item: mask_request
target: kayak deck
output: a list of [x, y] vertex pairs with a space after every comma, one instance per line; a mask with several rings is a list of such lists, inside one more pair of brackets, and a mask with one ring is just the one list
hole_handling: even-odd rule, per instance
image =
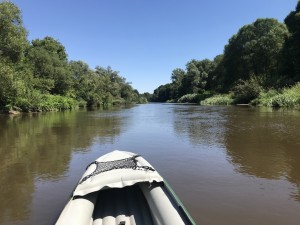
[[128, 187], [108, 189], [99, 192], [99, 193], [94, 211], [93, 220], [93, 225], [116, 225], [114, 224], [135, 225], [141, 224], [148, 225], [153, 225], [152, 217], [149, 208], [140, 188], [136, 185]]
[[69, 224], [76, 225], [81, 225], [85, 224], [90, 225], [166, 225], [172, 224], [181, 225], [194, 224], [188, 217], [176, 200], [172, 197], [170, 193], [163, 183], [150, 183], [145, 182], [121, 188], [110, 188], [91, 193], [84, 196], [75, 196], [68, 202], [56, 224], [59, 225], [65, 225]]
[[196, 225], [174, 192], [168, 184], [148, 162], [140, 156], [133, 153], [121, 151], [114, 151], [102, 156], [89, 165], [75, 189], [71, 198], [65, 207], [57, 220], [56, 225], [158, 225]]

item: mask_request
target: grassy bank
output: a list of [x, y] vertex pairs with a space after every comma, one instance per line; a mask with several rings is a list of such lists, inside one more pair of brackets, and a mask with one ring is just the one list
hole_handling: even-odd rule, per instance
[[112, 97], [108, 99], [104, 99], [101, 103], [93, 105], [87, 105], [87, 102], [84, 100], [77, 100], [74, 98], [58, 95], [44, 94], [34, 91], [28, 95], [25, 99], [25, 97], [21, 97], [15, 98], [14, 103], [5, 105], [4, 107], [0, 108], [0, 113], [5, 113], [3, 114], [9, 113], [18, 114], [21, 112], [39, 112], [60, 111], [69, 110], [77, 108], [92, 107], [108, 106], [123, 105], [140, 104], [144, 104], [148, 103], [146, 98], [140, 97], [134, 101], [132, 99], [128, 100], [121, 98], [114, 98]]
[[225, 94], [221, 95], [217, 95], [207, 98], [199, 103], [201, 104], [199, 105], [229, 105], [233, 104], [234, 100], [235, 99], [233, 99], [231, 94]]
[[12, 110], [22, 112], [32, 112], [53, 111], [59, 111], [72, 109], [77, 108], [79, 107], [80, 103], [74, 99], [69, 97], [57, 95], [44, 94], [34, 93], [35, 92], [31, 93], [31, 98], [17, 98], [14, 104], [10, 104], [6, 105], [3, 109], [3, 112], [8, 112]]
[[274, 90], [270, 90], [266, 92], [261, 92], [258, 98], [250, 102], [254, 105], [266, 106], [273, 107], [299, 107], [300, 105], [300, 83], [299, 83], [294, 86], [290, 88], [285, 88], [279, 91]]
[[281, 90], [277, 90], [271, 89], [267, 91], [264, 91], [264, 90], [259, 93], [258, 97], [250, 101], [242, 102], [240, 102], [240, 98], [236, 97], [232, 94], [227, 94], [217, 95], [204, 99], [206, 100], [200, 101], [201, 106], [202, 105], [229, 105], [239, 103], [249, 104], [258, 106], [279, 107], [299, 107], [300, 105], [300, 83], [297, 83], [297, 84], [289, 88], [285, 88]]

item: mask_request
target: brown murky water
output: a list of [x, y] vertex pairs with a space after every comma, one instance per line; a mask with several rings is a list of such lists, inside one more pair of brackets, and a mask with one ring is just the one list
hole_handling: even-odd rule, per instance
[[131, 151], [143, 155], [168, 181], [198, 224], [225, 225], [229, 224], [300, 225], [300, 111], [242, 107], [206, 107], [187, 105], [161, 104], [147, 104], [124, 109], [63, 112], [25, 115], [14, 117], [0, 115], [0, 225], [30, 224], [47, 225], [54, 224], [59, 214], [88, 163], [103, 154], [115, 149]]

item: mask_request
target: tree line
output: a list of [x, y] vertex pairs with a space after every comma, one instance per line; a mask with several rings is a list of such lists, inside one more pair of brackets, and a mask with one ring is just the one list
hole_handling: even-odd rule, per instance
[[8, 1], [0, 2], [0, 110], [37, 111], [44, 111], [64, 109], [69, 109], [79, 105], [84, 106], [96, 106], [114, 104], [144, 103], [148, 100], [130, 85], [130, 83], [116, 71], [109, 67], [105, 68], [98, 66], [92, 70], [84, 61], [69, 61], [67, 53], [64, 46], [58, 41], [52, 37], [47, 36], [43, 39], [35, 39], [30, 42], [27, 38], [28, 33], [23, 25], [22, 16], [19, 8], [14, 4]]
[[[234, 103], [248, 103], [260, 97], [264, 94], [272, 96], [280, 94], [289, 87], [294, 87], [300, 80], [300, 1], [298, 1], [296, 9], [289, 14], [282, 23], [273, 18], [259, 19], [252, 23], [244, 26], [235, 34], [229, 39], [228, 43], [224, 48], [223, 54], [217, 56], [212, 60], [207, 59], [199, 60], [194, 59], [188, 62], [185, 69], [177, 68], [172, 71], [171, 78], [171, 83], [159, 86], [154, 92], [151, 97], [152, 101], [164, 102], [168, 101], [173, 102], [199, 102], [212, 96], [221, 95], [228, 97], [229, 94]], [[300, 104], [300, 87], [299, 83], [297, 88], [298, 104]]]

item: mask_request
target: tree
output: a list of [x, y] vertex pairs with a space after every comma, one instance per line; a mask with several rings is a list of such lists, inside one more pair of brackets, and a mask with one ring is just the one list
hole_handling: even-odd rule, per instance
[[1, 2], [0, 5], [0, 57], [4, 57], [15, 63], [20, 61], [22, 58], [25, 50], [29, 44], [27, 40], [27, 32], [23, 25], [20, 9], [17, 6], [10, 2]]
[[125, 79], [119, 76], [117, 71], [113, 71], [111, 67], [107, 66], [109, 67], [105, 68], [97, 66], [95, 72], [99, 78], [100, 79], [101, 79], [103, 84], [102, 88], [101, 88], [104, 93], [105, 96], [109, 95], [108, 94], [113, 97], [120, 97], [121, 89], [122, 84], [125, 83]]
[[285, 68], [288, 74], [290, 74], [291, 78], [294, 82], [296, 82], [300, 81], [300, 1], [298, 1], [296, 8], [296, 10], [291, 12], [285, 19], [284, 21], [290, 33], [290, 36], [287, 41], [286, 46], [287, 59]]
[[177, 99], [180, 98], [183, 94], [182, 85], [182, 81], [186, 75], [186, 73], [183, 69], [177, 68], [173, 70], [172, 73], [171, 77], [173, 90], [173, 99]]
[[31, 64], [34, 76], [36, 79], [35, 88], [44, 93], [50, 92], [51, 94], [55, 94], [66, 95], [71, 93], [72, 83], [73, 80], [67, 60], [67, 55], [64, 46], [59, 42], [51, 37], [46, 37], [41, 40], [37, 39], [32, 41], [32, 45], [29, 49], [27, 56], [28, 64]]
[[153, 97], [152, 101], [157, 102], [166, 102], [167, 100], [171, 100], [172, 98], [172, 85], [170, 84], [164, 84], [166, 85], [162, 85], [158, 87], [158, 88], [154, 90]]
[[92, 96], [91, 92], [95, 90], [90, 86], [93, 86], [92, 82], [93, 80], [92, 75], [93, 77], [93, 72], [85, 62], [81, 61], [70, 61], [69, 64], [70, 69], [73, 80], [73, 88], [75, 92], [76, 99], [81, 101], [82, 100], [86, 101], [89, 106], [94, 104], [94, 99], [93, 101], [91, 96]]
[[208, 59], [203, 59], [205, 60], [202, 60], [197, 63], [197, 67], [200, 73], [200, 81], [198, 87], [201, 93], [205, 91], [207, 89], [207, 85], [208, 79], [213, 71], [215, 67], [214, 61], [212, 61]]
[[18, 105], [18, 102], [25, 100], [29, 97], [32, 91], [32, 77], [30, 71], [25, 69], [21, 71], [12, 63], [2, 59], [0, 59], [0, 108], [3, 108], [7, 106], [12, 107]]
[[182, 82], [182, 89], [184, 94], [195, 94], [202, 93], [206, 90], [205, 89], [207, 83], [207, 79], [213, 68], [213, 62], [207, 59], [206, 59], [199, 61], [194, 59], [192, 60], [186, 64], [186, 76], [183, 77]]
[[197, 67], [197, 65], [198, 61], [194, 59], [192, 60], [186, 64], [186, 76], [184, 77], [182, 82], [183, 86], [184, 94], [187, 94], [198, 93], [199, 89], [200, 77], [200, 72]]
[[244, 80], [248, 80], [252, 75], [260, 77], [263, 79], [263, 85], [266, 87], [270, 87], [278, 85], [276, 82], [279, 76], [280, 64], [282, 57], [282, 51], [285, 41], [288, 36], [288, 31], [285, 25], [279, 22], [275, 19], [258, 19], [253, 23], [242, 27], [237, 34], [230, 38], [228, 45], [225, 46], [224, 55], [224, 65], [225, 71], [219, 78], [223, 84], [223, 91], [228, 91], [233, 86], [234, 82], [240, 79]]
[[212, 66], [211, 71], [208, 75], [206, 87], [206, 91], [207, 90], [214, 92], [220, 92], [222, 89], [222, 85], [223, 85], [220, 81], [219, 77], [221, 77], [224, 73], [225, 72], [224, 65], [224, 59], [223, 61], [224, 56], [222, 53], [221, 55], [217, 55], [212, 62]]
[[58, 41], [51, 37], [47, 36], [44, 39], [40, 40], [41, 39], [36, 39], [32, 41], [32, 45], [35, 47], [39, 47], [47, 51], [49, 54], [57, 56], [59, 59], [59, 60], [67, 62], [67, 54], [64, 46]]
[[140, 95], [144, 98], [145, 98], [147, 102], [151, 101], [152, 96], [153, 95], [148, 92], [146, 92]]
[[10, 2], [0, 2], [0, 108], [6, 107], [11, 107], [16, 106], [17, 102], [28, 97], [32, 89], [32, 76], [30, 71], [23, 62], [25, 49], [26, 50], [30, 44], [27, 40], [27, 32], [23, 25], [21, 13], [17, 6]]
[[[133, 89], [130, 83], [126, 82], [126, 79], [120, 76], [119, 72], [115, 71], [110, 67], [105, 68], [98, 66], [93, 70], [89, 69], [88, 65], [81, 61], [72, 61], [69, 63], [74, 81], [74, 88], [76, 91], [76, 95], [78, 100], [83, 100], [87, 102], [87, 106], [95, 106], [111, 104], [119, 104], [137, 102], [141, 102], [142, 96], [139, 95], [138, 91]], [[146, 102], [145, 98], [143, 101]]]

